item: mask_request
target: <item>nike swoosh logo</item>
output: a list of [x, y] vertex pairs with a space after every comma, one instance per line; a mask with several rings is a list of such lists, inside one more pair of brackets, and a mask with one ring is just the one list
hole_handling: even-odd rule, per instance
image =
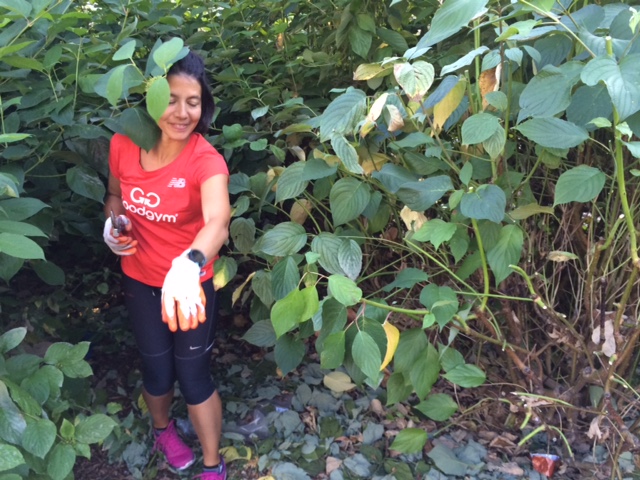
[[197, 347], [190, 346], [190, 350], [195, 350], [203, 347], [200, 346], [195, 346]]

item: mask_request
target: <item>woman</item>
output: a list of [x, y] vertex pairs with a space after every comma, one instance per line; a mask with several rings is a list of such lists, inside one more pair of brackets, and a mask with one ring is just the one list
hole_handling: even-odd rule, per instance
[[148, 152], [138, 147], [127, 137], [117, 134], [111, 140], [109, 164], [110, 171], [105, 209], [104, 239], [113, 252], [121, 256], [126, 303], [143, 364], [143, 395], [152, 418], [155, 438], [154, 449], [164, 454], [169, 464], [176, 470], [186, 469], [195, 462], [195, 455], [177, 434], [174, 421], [169, 418], [176, 378], [187, 404], [189, 415], [202, 447], [204, 470], [197, 478], [204, 480], [226, 480], [226, 468], [219, 451], [222, 422], [222, 404], [209, 370], [216, 315], [212, 265], [227, 238], [230, 213], [228, 190], [228, 171], [224, 158], [201, 136], [208, 131], [214, 109], [214, 102], [206, 77], [203, 61], [191, 51], [187, 56], [173, 65], [167, 75], [171, 95], [168, 107], [157, 123], [161, 131], [159, 142]]

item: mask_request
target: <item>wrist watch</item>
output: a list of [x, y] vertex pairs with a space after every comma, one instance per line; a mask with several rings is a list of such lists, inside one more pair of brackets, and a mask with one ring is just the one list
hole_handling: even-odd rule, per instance
[[188, 259], [194, 262], [201, 268], [203, 268], [206, 262], [206, 257], [200, 250], [192, 249], [188, 251], [187, 256]]

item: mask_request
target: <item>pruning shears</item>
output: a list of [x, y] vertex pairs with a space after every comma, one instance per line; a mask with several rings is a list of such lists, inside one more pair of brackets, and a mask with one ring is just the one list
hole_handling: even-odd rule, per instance
[[122, 231], [124, 230], [125, 226], [125, 222], [123, 218], [119, 216], [116, 216], [112, 209], [110, 213], [110, 214], [113, 232], [113, 236], [115, 237], [119, 237]]

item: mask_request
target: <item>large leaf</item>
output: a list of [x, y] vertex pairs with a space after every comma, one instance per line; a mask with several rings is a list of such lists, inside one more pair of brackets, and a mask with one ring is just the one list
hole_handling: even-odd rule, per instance
[[359, 245], [353, 240], [344, 239], [340, 247], [337, 256], [339, 265], [348, 278], [352, 280], [356, 280], [360, 274], [362, 267], [362, 251]]
[[293, 222], [284, 222], [277, 225], [272, 229], [267, 231], [258, 243], [254, 247], [267, 254], [277, 256], [284, 256], [294, 254], [304, 247], [307, 241], [306, 230], [300, 225]]
[[331, 189], [330, 196], [330, 204], [333, 220], [335, 226], [341, 225], [355, 219], [362, 213], [369, 203], [371, 193], [370, 188], [366, 183], [362, 182], [355, 178], [349, 177], [338, 180]]
[[394, 75], [399, 85], [403, 88], [406, 95], [413, 99], [421, 99], [427, 93], [433, 82], [435, 74], [434, 68], [431, 64], [424, 61], [417, 61], [413, 63], [403, 63], [394, 65]]
[[381, 169], [372, 173], [373, 178], [381, 182], [388, 191], [392, 193], [396, 193], [398, 189], [407, 183], [418, 182], [419, 176], [400, 166], [388, 163], [383, 165]]
[[516, 129], [529, 139], [544, 147], [553, 148], [571, 148], [579, 145], [588, 139], [588, 134], [585, 129], [565, 120], [553, 117], [540, 117], [531, 119], [518, 125]]
[[0, 215], [4, 218], [15, 221], [21, 221], [31, 217], [44, 208], [48, 208], [48, 206], [40, 200], [35, 198], [30, 198], [11, 198], [10, 199], [0, 200]]
[[297, 289], [300, 281], [300, 272], [297, 264], [291, 255], [280, 260], [274, 267], [271, 273], [271, 282], [273, 298], [277, 300], [281, 299], [288, 295], [292, 290]]
[[440, 219], [434, 219], [424, 223], [413, 236], [412, 239], [423, 242], [428, 241], [433, 244], [437, 250], [442, 243], [450, 240], [456, 232], [457, 228], [456, 224], [447, 222]]
[[172, 64], [187, 54], [184, 50], [184, 43], [182, 39], [178, 37], [174, 37], [168, 41], [163, 43], [153, 50], [152, 56], [155, 63], [166, 72]]
[[498, 117], [487, 113], [480, 113], [471, 116], [464, 121], [461, 130], [463, 144], [470, 145], [481, 143], [492, 137], [500, 125]]
[[67, 183], [73, 192], [96, 201], [102, 204], [106, 190], [103, 182], [98, 175], [96, 171], [85, 165], [70, 168], [66, 174]]
[[[430, 392], [432, 387], [439, 378], [440, 368], [439, 356], [437, 350], [429, 343], [427, 343], [425, 350], [417, 357], [409, 372], [409, 377], [419, 399], [424, 399]], [[397, 350], [396, 355], [399, 354]]]
[[345, 135], [351, 134], [355, 129], [357, 124], [366, 114], [366, 94], [362, 91], [350, 87], [347, 91], [335, 99], [327, 106], [320, 119], [320, 141], [328, 141], [334, 133]]
[[509, 267], [510, 264], [517, 265], [521, 257], [524, 241], [524, 236], [522, 231], [517, 225], [507, 225], [501, 228], [499, 241], [492, 249], [487, 252], [487, 259], [495, 278], [496, 285], [503, 281], [512, 271]]
[[379, 350], [375, 341], [367, 332], [361, 330], [357, 332], [353, 341], [352, 349], [351, 353], [355, 363], [369, 379], [376, 380], [378, 377], [382, 361]]
[[300, 364], [304, 357], [305, 351], [304, 343], [299, 339], [297, 339], [291, 335], [282, 335], [277, 341], [274, 350], [274, 355], [276, 363], [284, 375], [292, 371]]
[[17, 407], [10, 397], [5, 383], [0, 380], [0, 439], [6, 442], [16, 444], [20, 444], [25, 429], [27, 425], [23, 415]]
[[27, 331], [25, 327], [18, 327], [7, 331], [0, 335], [0, 355], [2, 355], [18, 346], [26, 336]]
[[126, 109], [118, 119], [117, 126], [120, 132], [127, 136], [137, 145], [147, 151], [151, 150], [158, 141], [160, 137], [160, 130], [155, 122], [150, 116], [145, 109], [137, 107]]
[[426, 307], [431, 310], [435, 317], [438, 324], [443, 328], [453, 317], [457, 313], [459, 304], [456, 293], [449, 286], [439, 286], [434, 284], [430, 284], [423, 288], [420, 295], [420, 302]]
[[214, 261], [214, 276], [213, 283], [216, 290], [220, 289], [227, 285], [235, 276], [238, 268], [236, 260], [232, 257], [228, 257], [223, 255]]
[[428, 435], [426, 431], [418, 428], [406, 428], [400, 431], [389, 448], [396, 451], [407, 454], [421, 452], [427, 441]]
[[345, 355], [345, 331], [340, 331], [329, 334], [323, 342], [323, 347], [321, 353], [321, 367], [324, 369], [335, 369], [343, 364]]
[[554, 206], [568, 203], [573, 201], [582, 202], [588, 202], [596, 198], [602, 190], [606, 181], [606, 175], [597, 168], [584, 165], [580, 165], [569, 170], [560, 175], [557, 182], [555, 190]]
[[346, 306], [350, 306], [359, 302], [362, 297], [362, 290], [351, 280], [341, 275], [331, 275], [329, 278], [328, 285], [331, 295], [342, 304]]
[[388, 292], [396, 288], [404, 289], [405, 288], [411, 288], [420, 282], [424, 282], [428, 280], [429, 276], [427, 273], [422, 270], [410, 267], [402, 269], [397, 275], [395, 279], [392, 282], [385, 285], [382, 290]]
[[64, 443], [60, 443], [55, 445], [52, 451], [47, 458], [47, 474], [54, 480], [64, 480], [72, 470], [76, 459], [76, 454], [72, 445]]
[[338, 134], [331, 135], [331, 144], [336, 154], [348, 171], [356, 174], [360, 174], [364, 172], [358, 160], [358, 155], [356, 150], [347, 140], [344, 135]]
[[586, 85], [593, 86], [603, 81], [622, 121], [640, 109], [640, 54], [626, 55], [618, 65], [615, 59], [607, 55], [600, 56], [593, 59], [584, 67], [581, 73], [581, 79]]
[[448, 175], [440, 175], [442, 176], [431, 177], [421, 181], [406, 183], [396, 192], [401, 201], [407, 205], [412, 210], [420, 212], [426, 210], [435, 204], [447, 192], [454, 189], [451, 179]]
[[326, 271], [332, 274], [343, 274], [347, 273], [343, 271], [336, 253], [341, 248], [343, 240], [335, 235], [327, 232], [323, 232], [312, 239], [311, 247], [311, 251], [320, 255], [318, 262]]
[[242, 337], [242, 339], [256, 346], [263, 348], [273, 347], [276, 343], [277, 338], [271, 320], [261, 320], [252, 325]]
[[305, 162], [296, 162], [285, 169], [283, 173], [278, 177], [276, 195], [276, 201], [281, 202], [288, 199], [296, 198], [306, 189], [308, 182], [301, 177], [305, 168]]
[[533, 78], [528, 83], [521, 94], [519, 100], [520, 105], [519, 120], [529, 117], [551, 117], [560, 112], [564, 111], [569, 105], [571, 101], [571, 89], [574, 83], [558, 68], [551, 66], [547, 66]]
[[446, 421], [459, 409], [457, 404], [450, 395], [441, 393], [435, 393], [428, 396], [426, 400], [423, 401], [414, 407], [428, 417], [435, 421]]
[[147, 84], [146, 99], [146, 103], [147, 111], [154, 121], [158, 122], [168, 107], [171, 93], [169, 83], [165, 77], [152, 77]]
[[478, 48], [471, 51], [452, 64], [447, 65], [441, 69], [440, 76], [442, 77], [447, 74], [455, 71], [463, 67], [470, 65], [476, 57], [483, 54], [490, 49], [486, 46], [482, 46]]
[[460, 210], [462, 214], [470, 218], [477, 219], [485, 219], [490, 220], [496, 223], [500, 223], [505, 215], [506, 201], [506, 197], [503, 190], [496, 185], [484, 184], [479, 187], [474, 191], [465, 193], [460, 203]]
[[444, 377], [456, 385], [466, 388], [471, 388], [481, 386], [486, 380], [486, 376], [482, 370], [474, 365], [465, 364], [456, 367], [444, 374]]
[[25, 463], [22, 453], [15, 447], [10, 445], [4, 444], [0, 444], [0, 472], [12, 469], [16, 467]]
[[255, 243], [255, 237], [256, 229], [254, 221], [252, 218], [244, 218], [240, 217], [233, 220], [229, 228], [229, 233], [235, 247], [240, 253], [245, 254], [250, 253]]
[[0, 252], [4, 253], [8, 255], [22, 259], [37, 259], [44, 260], [44, 252], [40, 246], [32, 240], [24, 236], [10, 233], [0, 233]]
[[55, 424], [47, 419], [42, 418], [38, 419], [34, 419], [27, 424], [22, 441], [22, 444], [27, 451], [40, 458], [44, 458], [45, 456], [50, 450], [55, 440], [57, 431]]
[[416, 50], [432, 46], [452, 36], [469, 23], [473, 19], [486, 12], [486, 6], [489, 0], [446, 0], [438, 10], [431, 20], [431, 25], [429, 30], [420, 40], [416, 46]]
[[271, 320], [277, 339], [294, 328], [303, 320], [303, 316], [306, 309], [304, 304], [305, 298], [300, 290], [295, 289], [282, 299], [276, 301], [271, 311]]
[[0, 232], [4, 232], [17, 234], [27, 236], [32, 236], [47, 237], [47, 235], [39, 228], [31, 224], [23, 222], [18, 222], [10, 220], [0, 220]]

